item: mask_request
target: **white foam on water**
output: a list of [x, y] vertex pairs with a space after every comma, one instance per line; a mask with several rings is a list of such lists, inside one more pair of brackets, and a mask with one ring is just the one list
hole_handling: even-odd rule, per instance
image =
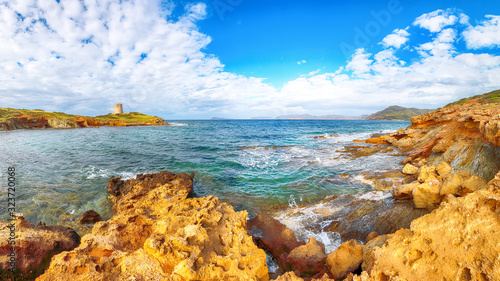
[[378, 201], [386, 199], [393, 197], [392, 196], [391, 192], [387, 191], [370, 191], [372, 192], [365, 193], [361, 195], [358, 196], [359, 199], [362, 199], [374, 201]]
[[89, 166], [89, 170], [84, 174], [87, 174], [87, 179], [105, 178], [109, 178], [112, 176], [118, 176], [122, 178], [122, 180], [131, 179], [136, 177], [136, 174], [131, 172], [122, 172], [118, 173], [110, 171], [106, 169], [96, 168], [98, 167], [93, 166]]
[[268, 269], [270, 273], [274, 273], [278, 271], [279, 270], [279, 266], [277, 260], [276, 260], [268, 253], [266, 253], [266, 262]]
[[172, 122], [174, 123], [169, 123], [171, 127], [172, 126], [185, 126], [189, 125], [185, 123], [180, 123]]

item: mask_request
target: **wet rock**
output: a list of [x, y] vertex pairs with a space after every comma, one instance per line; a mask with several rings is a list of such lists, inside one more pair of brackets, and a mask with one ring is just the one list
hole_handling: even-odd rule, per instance
[[422, 208], [432, 209], [441, 202], [440, 192], [441, 184], [438, 180], [434, 180], [426, 183], [421, 184], [414, 189], [413, 195], [413, 199], [415, 208], [424, 209]]
[[62, 277], [66, 280], [228, 280], [237, 276], [238, 280], [269, 280], [265, 252], [254, 244], [246, 229], [246, 212], [235, 212], [232, 207], [212, 196], [200, 198], [188, 198], [192, 190], [193, 178], [185, 173], [160, 172], [155, 174], [139, 175], [134, 179], [123, 181], [113, 177], [107, 187], [114, 196], [116, 215], [107, 221], [95, 223], [91, 234], [84, 235], [80, 246], [71, 251], [61, 253], [53, 258], [49, 268], [37, 281], [56, 280]]
[[402, 173], [409, 175], [412, 175], [417, 174], [419, 169], [411, 164], [410, 165], [409, 163], [405, 165], [402, 171]]
[[81, 220], [79, 220], [81, 224], [92, 224], [102, 220], [100, 214], [93, 210], [89, 210], [85, 212], [84, 213], [80, 219]]
[[500, 259], [498, 255], [500, 251], [500, 224], [500, 190], [493, 181], [487, 188], [472, 193], [465, 197], [449, 198], [448, 202], [444, 203], [436, 210], [431, 213], [412, 222], [410, 231], [396, 233], [381, 247], [375, 249], [374, 255], [375, 261], [371, 270], [364, 271], [360, 277], [355, 276], [355, 280], [393, 280], [397, 276], [397, 280], [428, 280], [431, 275], [433, 280], [500, 280], [500, 274], [499, 267]]
[[259, 247], [271, 253], [275, 259], [279, 259], [283, 253], [288, 253], [297, 247], [305, 244], [306, 243], [297, 241], [294, 231], [293, 231], [277, 220], [269, 216], [263, 215], [259, 215], [254, 218], [247, 221], [248, 229], [250, 234], [254, 234], [254, 239]]
[[292, 250], [288, 255], [286, 259], [287, 269], [296, 272], [300, 272], [300, 277], [310, 277], [320, 272], [324, 268], [325, 264], [326, 257], [325, 251], [325, 247], [322, 243], [315, 240], [314, 238], [310, 237], [308, 243], [305, 245], [299, 246]]
[[443, 183], [439, 192], [441, 196], [444, 196], [448, 194], [452, 194], [454, 195], [459, 193], [462, 187], [463, 183], [463, 177], [458, 173], [450, 173], [452, 174], [448, 174]]
[[405, 199], [409, 199], [413, 198], [413, 192], [416, 187], [420, 185], [420, 183], [416, 181], [411, 183], [402, 185], [394, 188], [392, 192], [393, 197], [400, 200]]
[[[60, 226], [47, 226], [40, 222], [36, 227], [25, 220], [22, 214], [16, 214], [12, 223], [8, 223], [0, 222], [0, 280], [33, 280], [45, 271], [49, 266], [50, 261], [52, 257], [62, 252], [71, 250], [78, 246], [80, 242], [80, 237], [73, 229]], [[15, 261], [15, 271], [11, 272], [12, 265], [11, 260], [12, 256]], [[15, 237], [15, 240], [9, 239], [11, 237]], [[12, 254], [12, 248], [14, 248], [14, 254]], [[16, 244], [9, 243], [11, 240]]]
[[352, 240], [345, 242], [336, 250], [328, 255], [326, 260], [326, 264], [331, 275], [334, 279], [345, 277], [349, 273], [359, 268], [363, 260], [363, 245], [355, 240]]
[[443, 178], [452, 171], [452, 167], [446, 162], [445, 161], [441, 161], [436, 168], [437, 173], [439, 176]]

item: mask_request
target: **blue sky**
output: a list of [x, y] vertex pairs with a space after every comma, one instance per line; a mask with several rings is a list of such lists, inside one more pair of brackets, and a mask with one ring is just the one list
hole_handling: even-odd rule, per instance
[[122, 102], [126, 111], [138, 111], [161, 116], [167, 119], [192, 119], [217, 117], [244, 118], [290, 114], [332, 114], [355, 115], [368, 114], [394, 104], [424, 108], [436, 108], [463, 97], [483, 93], [500, 87], [500, 1], [437, 1], [417, 0], [349, 1], [222, 0], [192, 1], [61, 0], [25, 0], [0, 2], [0, 107], [37, 108], [78, 114], [97, 115], [111, 111], [114, 103]]

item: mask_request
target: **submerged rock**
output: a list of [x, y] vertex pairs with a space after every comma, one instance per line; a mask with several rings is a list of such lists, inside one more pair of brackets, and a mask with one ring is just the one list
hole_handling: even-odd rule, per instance
[[[50, 261], [53, 256], [65, 251], [71, 250], [78, 246], [80, 242], [80, 237], [73, 229], [60, 226], [46, 226], [45, 224], [39, 223], [36, 227], [25, 220], [22, 214], [18, 214], [14, 217], [13, 224], [9, 223], [0, 222], [0, 280], [33, 280], [45, 271], [49, 266]], [[8, 239], [11, 237], [15, 237], [15, 239]], [[15, 270], [12, 272], [13, 265]]]
[[84, 213], [80, 219], [81, 220], [79, 220], [81, 224], [92, 224], [102, 220], [100, 214], [93, 210], [89, 210], [85, 212]]
[[115, 203], [113, 207], [116, 213], [109, 221], [95, 223], [91, 234], [85, 235], [80, 246], [69, 252], [64, 252], [54, 257], [49, 268], [38, 280], [201, 280], [269, 280], [265, 252], [256, 246], [246, 231], [246, 212], [235, 212], [233, 208], [212, 196], [201, 198], [187, 198], [192, 190], [193, 178], [184, 173], [175, 174], [165, 171], [155, 174], [139, 175], [134, 179], [124, 181], [119, 178], [112, 178], [108, 184], [108, 189], [113, 196]]

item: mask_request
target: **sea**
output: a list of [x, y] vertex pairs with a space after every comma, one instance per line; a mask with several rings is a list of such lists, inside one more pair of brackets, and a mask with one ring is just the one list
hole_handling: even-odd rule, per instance
[[352, 140], [368, 138], [375, 133], [389, 133], [408, 126], [410, 122], [355, 120], [210, 120], [186, 121], [171, 121], [171, 126], [123, 127], [110, 127], [71, 129], [22, 130], [0, 132], [0, 183], [2, 187], [0, 194], [0, 220], [7, 221], [9, 217], [7, 202], [8, 168], [15, 167], [15, 208], [33, 225], [43, 220], [47, 225], [58, 224], [67, 225], [75, 221], [87, 210], [95, 210], [108, 220], [113, 214], [106, 185], [111, 176], [127, 179], [142, 173], [150, 173], [165, 170], [176, 172], [194, 173], [194, 196], [213, 195], [230, 204], [237, 210], [247, 210], [250, 218], [262, 213], [276, 214], [277, 211], [313, 205], [330, 195], [349, 194], [379, 197], [360, 177], [362, 173], [369, 171], [383, 171], [396, 169], [401, 158], [396, 152], [380, 154], [355, 159], [342, 152], [343, 147], [354, 144]]

